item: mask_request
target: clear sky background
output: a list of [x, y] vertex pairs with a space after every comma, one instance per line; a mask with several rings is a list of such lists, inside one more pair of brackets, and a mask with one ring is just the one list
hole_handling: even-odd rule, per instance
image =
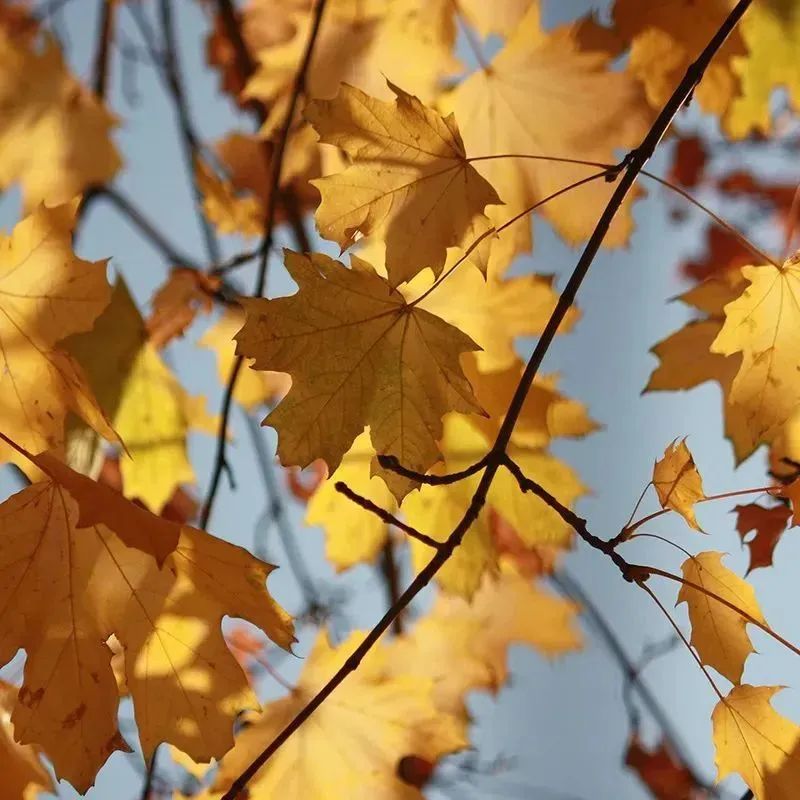
[[[735, 472], [731, 448], [723, 436], [719, 388], [710, 384], [688, 393], [639, 396], [657, 360], [647, 350], [686, 321], [685, 307], [667, 300], [686, 288], [676, 268], [688, 255], [699, 255], [706, 220], [694, 210], [679, 230], [668, 219], [675, 199], [648, 185], [649, 196], [635, 207], [637, 229], [628, 249], [599, 255], [578, 297], [583, 317], [571, 335], [559, 338], [546, 358], [543, 371], [561, 373], [563, 391], [585, 402], [604, 429], [583, 441], [559, 443], [554, 448], [595, 492], [577, 506], [594, 533], [605, 538], [618, 532], [651, 475], [654, 460], [675, 437], [687, 435], [708, 494], [764, 484], [765, 458], [761, 451]], [[500, 755], [518, 760], [499, 777], [485, 780], [459, 779], [456, 766], [442, 768], [442, 788], [430, 790], [429, 797], [612, 800], [644, 800], [647, 796], [634, 775], [621, 767], [627, 735], [621, 672], [592, 628], [586, 624], [586, 651], [550, 662], [525, 647], [511, 648], [511, 684], [495, 699], [477, 694], [470, 703], [476, 717], [474, 739], [484, 761]], [[112, 67], [110, 103], [123, 122], [115, 137], [127, 164], [117, 183], [177, 245], [201, 264], [207, 261], [179, 146], [174, 109], [151, 67], [120, 64], [117, 56]], [[657, 696], [700, 776], [714, 776], [710, 716], [716, 697], [685, 649], [677, 648], [648, 667], [643, 679]], [[646, 645], [665, 639], [672, 632], [665, 618], [642, 591], [625, 583], [605, 558], [580, 544], [565, 564], [590, 595], [635, 661]], [[90, 211], [77, 250], [84, 259], [111, 258], [111, 269], [124, 275], [142, 309], [171, 266], [103, 200]], [[200, 5], [184, 0], [177, 5], [181, 63], [197, 128], [209, 142], [235, 129], [251, 131], [251, 126], [217, 90], [218, 80], [204, 65], [205, 20]], [[233, 413], [233, 460], [238, 486], [234, 494], [224, 482], [208, 529], [214, 534], [249, 547], [266, 499], [242, 413]], [[733, 501], [703, 505], [697, 512], [706, 537], [669, 518], [661, 519], [648, 530], [670, 537], [691, 550], [717, 549], [730, 552], [726, 564], [743, 575], [748, 562], [734, 529]], [[787, 638], [800, 642], [800, 626], [790, 594], [800, 543], [791, 531], [779, 545], [774, 570], [761, 570], [751, 577], [768, 621]], [[222, 398], [212, 354], [193, 345], [210, 322], [202, 322], [166, 353], [188, 391], [206, 394], [213, 410]], [[73, 68], [84, 78], [90, 74], [99, 3], [95, 0], [71, 0], [55, 27], [63, 35]], [[513, 271], [555, 273], [562, 288], [579, 252], [563, 245], [544, 222], [536, 221], [534, 257], [519, 259]], [[369, 627], [378, 619], [385, 598], [375, 571], [361, 566], [338, 580], [352, 591], [346, 613], [354, 625]], [[756, 631], [751, 633], [761, 654], [748, 660], [746, 681], [763, 684], [791, 683], [797, 671], [793, 656]], [[97, 800], [138, 797], [142, 780], [136, 758], [115, 753], [87, 797]], [[332, 572], [322, 557], [322, 533], [302, 526], [302, 508], [290, 508], [311, 568], [330, 586]], [[646, 540], [627, 549], [629, 559], [679, 572], [681, 554], [666, 545]], [[190, 441], [200, 495], [207, 486], [215, 446], [212, 438], [196, 434]], [[270, 589], [283, 607], [296, 612], [303, 603], [288, 568], [270, 579]], [[552, 25], [599, 4], [545, 0], [545, 21]], [[270, 266], [268, 293], [271, 297], [294, 291], [277, 257]], [[18, 219], [18, 195], [10, 192], [0, 205], [0, 224], [10, 228]], [[798, 692], [787, 690], [774, 701], [779, 710], [800, 721]], [[667, 608], [675, 604], [677, 585], [653, 582]], [[125, 39], [141, 43], [127, 10], [119, 12]], [[273, 531], [268, 540], [270, 561], [286, 563]], [[226, 255], [238, 252], [248, 243], [229, 237], [222, 240]], [[280, 666], [290, 679], [299, 671], [302, 661], [289, 658]], [[313, 637], [303, 631], [296, 652], [306, 655]], [[725, 797], [740, 797], [743, 785], [732, 780]], [[645, 713], [645, 731], [651, 742], [658, 732]], [[667, 162], [662, 151], [651, 168], [662, 173]], [[58, 797], [75, 798], [75, 792], [61, 783]], [[778, 240], [766, 232], [762, 243], [778, 250]], [[250, 287], [253, 271], [246, 267], [238, 277]], [[133, 106], [122, 88], [133, 87], [139, 99]], [[262, 429], [269, 450], [274, 453], [274, 434]], [[685, 611], [679, 607], [673, 615], [688, 630]], [[657, 508], [652, 494], [643, 506], [644, 513]], [[265, 685], [265, 697], [279, 695], [274, 685]], [[144, 2], [145, 11], [153, 19], [154, 3]], [[520, 351], [529, 353], [531, 342], [520, 342]]]

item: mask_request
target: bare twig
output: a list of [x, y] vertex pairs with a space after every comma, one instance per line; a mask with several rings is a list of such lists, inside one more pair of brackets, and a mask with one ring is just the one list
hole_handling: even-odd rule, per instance
[[457, 548], [485, 504], [489, 489], [498, 471], [507, 460], [506, 449], [526, 398], [543, 360], [565, 316], [569, 310], [617, 212], [680, 108], [687, 102], [711, 60], [733, 30], [753, 0], [739, 0], [695, 62], [690, 66], [638, 148], [628, 155], [620, 167], [620, 176], [615, 189], [576, 265], [526, 366], [487, 460], [484, 471], [468, 508], [450, 535], [393, 606], [380, 620], [335, 674], [232, 783], [221, 800], [234, 800], [262, 767], [359, 665], [361, 661], [403, 610], [429, 582]]
[[357, 493], [343, 482], [339, 480], [335, 485], [335, 489], [356, 504], [378, 517], [384, 522], [401, 530], [413, 538], [434, 549], [439, 549], [442, 544], [404, 522], [369, 499]]
[[244, 416], [254, 449], [257, 464], [266, 490], [269, 507], [284, 549], [288, 563], [305, 599], [306, 604], [311, 608], [320, 608], [323, 604], [312, 579], [301, 550], [297, 544], [297, 535], [288, 518], [285, 505], [282, 500], [280, 488], [275, 478], [273, 462], [266, 450], [259, 422], [252, 416], [244, 411]]
[[203, 236], [209, 259], [216, 265], [221, 261], [221, 251], [216, 235], [203, 209], [203, 198], [196, 176], [197, 157], [200, 151], [200, 142], [195, 130], [189, 109], [178, 59], [177, 40], [175, 33], [172, 4], [173, 0], [161, 0], [160, 6], [162, 27], [165, 41], [164, 54], [164, 63], [176, 111], [184, 154], [185, 166], [194, 195], [197, 217]]
[[438, 486], [454, 484], [477, 473], [485, 467], [486, 456], [464, 469], [457, 472], [441, 475], [430, 475], [417, 472], [402, 466], [396, 456], [380, 454], [377, 458], [381, 467], [414, 481], [427, 485]]
[[577, 580], [563, 568], [549, 576], [551, 580], [562, 593], [577, 603], [591, 620], [611, 653], [619, 665], [626, 681], [625, 691], [634, 690], [659, 727], [664, 739], [668, 741], [673, 751], [682, 764], [686, 766], [696, 784], [708, 790], [713, 788], [708, 782], [700, 779], [692, 766], [679, 736], [673, 727], [671, 722], [655, 696], [643, 680], [641, 673], [641, 667], [637, 667], [626, 654], [621, 642], [605, 617]]
[[123, 192], [118, 189], [106, 186], [99, 190], [98, 196], [107, 200], [132, 223], [141, 234], [161, 253], [165, 260], [173, 264], [179, 264], [194, 269], [201, 269], [200, 265], [189, 255], [178, 250], [166, 237]]
[[[305, 77], [310, 64], [327, 0], [317, 0], [314, 12], [312, 25], [305, 51], [297, 72], [281, 130], [270, 163], [267, 207], [265, 217], [264, 234], [259, 251], [259, 265], [253, 296], [259, 297], [263, 294], [278, 205], [280, 180], [284, 156], [297, 104], [305, 85]], [[215, 463], [208, 492], [200, 518], [200, 528], [206, 528], [210, 517], [226, 458], [227, 429], [236, 383], [244, 360], [242, 356], [237, 356], [230, 375], [222, 405]]]
[[[393, 607], [400, 597], [399, 572], [391, 531], [387, 530], [386, 542], [380, 554], [379, 568], [386, 588], [388, 607]], [[404, 616], [400, 613], [393, 622], [392, 627], [395, 634], [402, 635], [404, 631]]]

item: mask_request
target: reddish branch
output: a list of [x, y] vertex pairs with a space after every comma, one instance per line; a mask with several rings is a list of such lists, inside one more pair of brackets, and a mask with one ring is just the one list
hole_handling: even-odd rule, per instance
[[[628, 155], [620, 165], [616, 188], [585, 247], [528, 362], [493, 446], [487, 457], [483, 473], [468, 509], [450, 535], [393, 606], [382, 618], [337, 672], [231, 785], [221, 800], [235, 800], [264, 765], [351, 673], [357, 669], [361, 661], [398, 616], [428, 583], [454, 552], [486, 503], [488, 491], [499, 469], [509, 461], [506, 452], [515, 425], [534, 379], [563, 319], [569, 310], [618, 210], [681, 107], [688, 101], [712, 59], [739, 22], [753, 0], [739, 0], [698, 58], [688, 69], [640, 145]], [[596, 537], [588, 540], [579, 529], [578, 534], [593, 547], [605, 553], [604, 547], [598, 547]], [[622, 571], [630, 579], [630, 572]]]

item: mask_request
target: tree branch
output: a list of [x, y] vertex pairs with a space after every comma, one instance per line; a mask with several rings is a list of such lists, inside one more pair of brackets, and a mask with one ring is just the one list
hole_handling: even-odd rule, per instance
[[403, 610], [430, 581], [459, 545], [485, 504], [488, 491], [497, 472], [507, 459], [506, 452], [513, 430], [534, 379], [563, 319], [569, 310], [617, 212], [678, 111], [688, 100], [711, 60], [736, 26], [753, 0], [739, 0], [696, 61], [690, 66], [638, 148], [627, 156], [620, 168], [621, 177], [578, 261], [527, 364], [486, 462], [485, 469], [467, 511], [448, 537], [394, 605], [380, 620], [335, 674], [232, 783], [222, 800], [234, 800], [269, 759], [359, 665], [361, 661]]
[[[399, 574], [391, 531], [387, 530], [387, 539], [380, 555], [379, 570], [384, 580], [389, 608], [394, 606], [400, 597]], [[395, 634], [402, 635], [404, 631], [404, 617], [402, 613], [393, 620], [392, 627]]]
[[[278, 204], [280, 180], [284, 156], [297, 103], [305, 85], [305, 77], [310, 64], [327, 0], [317, 0], [311, 29], [302, 60], [298, 68], [282, 127], [270, 161], [269, 187], [263, 237], [259, 251], [259, 265], [253, 296], [258, 298], [263, 294], [266, 278], [268, 259], [274, 231]], [[200, 527], [206, 529], [226, 461], [227, 429], [235, 388], [244, 360], [242, 356], [237, 356], [230, 375], [222, 405], [214, 469], [210, 481], [210, 485], [200, 518]]]

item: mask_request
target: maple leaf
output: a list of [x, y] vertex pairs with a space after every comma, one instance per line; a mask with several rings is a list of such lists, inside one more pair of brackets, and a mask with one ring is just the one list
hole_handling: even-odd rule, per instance
[[702, 480], [684, 438], [676, 445], [677, 439], [667, 446], [663, 457], [655, 462], [652, 481], [662, 507], [672, 509], [681, 515], [693, 529], [703, 532], [695, 518], [694, 504], [705, 498], [702, 486]]
[[710, 347], [719, 334], [724, 322], [723, 307], [736, 298], [744, 282], [739, 269], [715, 274], [679, 297], [686, 304], [710, 316], [702, 319], [692, 320], [651, 349], [661, 362], [652, 373], [644, 391], [687, 390], [712, 379], [719, 384], [722, 392], [726, 435], [733, 447], [737, 463], [745, 459], [752, 451], [744, 409], [731, 401], [731, 386], [741, 365], [741, 355], [737, 353], [727, 356], [710, 351]]
[[[553, 289], [553, 276], [529, 275], [507, 278], [482, 277], [478, 271], [465, 263], [447, 274], [446, 279], [429, 294], [424, 294], [434, 282], [431, 270], [425, 270], [399, 290], [410, 303], [420, 298], [418, 307], [436, 315], [468, 335], [481, 349], [474, 355], [480, 372], [494, 372], [508, 368], [517, 360], [513, 346], [515, 336], [539, 336], [547, 324], [558, 300], [558, 292]], [[558, 329], [558, 333], [568, 333], [580, 317], [579, 309], [571, 307]], [[448, 262], [454, 262], [455, 258], [449, 257]]]
[[630, 738], [625, 757], [625, 765], [635, 771], [656, 800], [693, 800], [695, 790], [700, 789], [689, 768], [680, 762], [665, 741], [660, 742], [655, 749], [648, 749], [635, 733]]
[[772, 115], [770, 109], [770, 100], [776, 88], [786, 88], [791, 104], [796, 110], [800, 105], [800, 82], [797, 75], [795, 55], [800, 44], [800, 19], [791, 3], [784, 0], [766, 0], [757, 4], [743, 18], [738, 30], [748, 50], [748, 55], [733, 59], [733, 68], [741, 83], [740, 95], [734, 100], [728, 116], [724, 121], [725, 132], [733, 138], [743, 138], [754, 130], [766, 134], [772, 132]]
[[[631, 43], [628, 69], [644, 81], [649, 101], [656, 108], [662, 107], [687, 70], [719, 28], [734, 6], [731, 0], [707, 0], [701, 4], [690, 0], [660, 0], [656, 3], [641, 3], [636, 0], [616, 0], [613, 10], [613, 19], [620, 34]], [[726, 112], [738, 91], [738, 81], [732, 67], [736, 58], [747, 52], [738, 26], [715, 53], [713, 61], [708, 66], [695, 90], [695, 95], [703, 110], [721, 116]]]
[[[652, 113], [640, 84], [630, 74], [608, 69], [619, 50], [609, 49], [601, 36], [593, 35], [591, 22], [585, 20], [544, 33], [541, 28], [539, 2], [532, 2], [526, 14], [488, 68], [476, 71], [441, 101], [444, 109], [455, 113], [468, 153], [483, 156], [517, 154], [569, 158], [614, 164], [616, 148], [637, 146], [649, 126]], [[596, 167], [519, 158], [475, 161], [477, 169], [490, 182], [506, 205], [489, 209], [488, 214], [495, 228], [556, 191], [598, 172]], [[548, 201], [540, 211], [571, 244], [589, 237], [614, 188], [601, 179], [570, 191], [566, 197]], [[532, 249], [531, 226], [520, 222], [491, 245], [496, 271], [504, 270], [517, 253]], [[617, 215], [603, 243], [616, 247], [626, 242], [632, 227], [628, 200]]]
[[800, 379], [794, 356], [794, 345], [800, 325], [800, 291], [797, 286], [800, 275], [800, 259], [792, 257], [780, 269], [771, 265], [742, 267], [741, 273], [748, 282], [739, 297], [725, 306], [725, 322], [710, 348], [711, 352], [727, 355], [741, 353], [742, 357], [739, 369], [731, 385], [727, 401], [741, 410], [745, 426], [743, 447], [748, 455], [762, 442], [771, 441], [800, 402]]
[[410, 279], [427, 266], [438, 276], [446, 263], [446, 248], [472, 244], [464, 239], [487, 205], [501, 202], [491, 185], [470, 165], [453, 115], [443, 117], [395, 85], [389, 84], [396, 97], [395, 103], [385, 103], [347, 84], [343, 84], [334, 99], [311, 101], [304, 114], [320, 136], [320, 142], [342, 147], [353, 160], [353, 164], [340, 174], [312, 181], [323, 197], [315, 215], [320, 235], [337, 242], [344, 251], [362, 236], [379, 235], [386, 241], [386, 268], [392, 288]]
[[269, 596], [264, 582], [272, 568], [241, 549], [193, 528], [180, 527], [178, 546], [159, 569], [151, 556], [126, 547], [118, 534], [143, 514], [151, 531], [166, 523], [117, 495], [127, 509], [123, 514], [96, 514], [94, 519], [114, 516], [109, 526], [86, 520], [85, 494], [71, 495], [87, 478], [72, 472], [73, 482], [42, 482], [31, 485], [0, 504], [0, 563], [7, 580], [0, 587], [0, 664], [6, 664], [22, 646], [28, 653], [24, 680], [12, 717], [18, 741], [43, 745], [57, 772], [82, 792], [90, 786], [98, 769], [115, 749], [128, 749], [117, 730], [118, 689], [111, 663], [113, 650], [105, 643], [113, 632], [123, 647], [127, 687], [133, 700], [138, 732], [147, 759], [160, 741], [169, 740], [200, 762], [220, 757], [232, 744], [232, 723], [239, 709], [259, 707], [241, 669], [225, 645], [219, 626], [226, 613], [252, 621], [284, 648], [293, 642], [291, 619]]
[[[328, 800], [332, 795], [390, 800], [417, 797], [395, 775], [395, 763], [407, 753], [414, 752], [434, 762], [444, 755], [464, 748], [467, 742], [462, 721], [437, 709], [433, 702], [433, 680], [413, 676], [388, 676], [385, 652], [378, 645], [359, 667], [314, 714], [312, 723], [301, 727], [286, 746], [281, 748], [257, 774], [248, 788], [254, 796]], [[261, 714], [250, 718], [250, 724], [239, 733], [235, 746], [222, 760], [213, 790], [226, 789], [253, 759], [308, 702], [363, 639], [364, 633], [356, 632], [337, 648], [330, 646], [326, 633], [322, 632], [317, 639], [298, 682], [290, 695], [267, 705]]]
[[[254, 368], [290, 372], [293, 381], [291, 391], [263, 422], [278, 430], [278, 453], [282, 464], [304, 467], [321, 457], [333, 473], [357, 436], [369, 425], [372, 444], [379, 454], [395, 455], [405, 467], [423, 473], [442, 457], [436, 443], [442, 432], [442, 416], [450, 410], [481, 413], [457, 359], [460, 354], [477, 348], [465, 334], [431, 314], [410, 304], [365, 262], [353, 257], [351, 269], [322, 254], [303, 255], [285, 250], [285, 266], [300, 289], [293, 297], [241, 300], [248, 318], [236, 337], [238, 354], [254, 359]], [[389, 476], [387, 481], [400, 498], [412, 487]]]
[[581, 636], [575, 624], [578, 610], [573, 603], [551, 594], [506, 566], [498, 576], [485, 575], [479, 589], [470, 602], [460, 597], [439, 595], [431, 611], [416, 623], [409, 634], [396, 640], [389, 646], [388, 654], [391, 673], [399, 675], [408, 674], [434, 678], [435, 682], [435, 703], [443, 710], [469, 719], [464, 699], [467, 692], [480, 689], [496, 691], [508, 680], [507, 652], [511, 644], [524, 644], [551, 658], [581, 648]]
[[[517, 532], [526, 546], [551, 545], [565, 549], [571, 544], [572, 530], [555, 511], [534, 495], [521, 492], [515, 478], [505, 470], [500, 470], [489, 488], [487, 501]], [[446, 538], [467, 510], [481, 476], [475, 475], [446, 486], [424, 486], [403, 501], [402, 512], [408, 524], [442, 542]], [[483, 572], [497, 569], [498, 552], [491, 532], [489, 509], [484, 509], [467, 532], [460, 546], [437, 573], [436, 580], [446, 591], [469, 597], [479, 588]], [[507, 450], [526, 475], [542, 485], [568, 507], [587, 491], [576, 475], [567, 465], [541, 449], [512, 446]], [[443, 446], [446, 473], [464, 469], [484, 456], [492, 443], [466, 418], [448, 414], [445, 423]], [[431, 548], [416, 540], [411, 540], [412, 565], [418, 572], [430, 560]]]
[[[691, 642], [703, 663], [713, 667], [734, 684], [739, 684], [747, 657], [754, 649], [746, 631], [747, 619], [732, 609], [702, 591], [684, 584], [679, 593], [677, 603], [687, 602], [692, 631]], [[683, 578], [723, 598], [759, 622], [766, 624], [752, 587], [722, 564], [722, 553], [706, 551], [686, 559], [682, 566]]]
[[[385, 79], [403, 87], [427, 103], [438, 95], [442, 79], [459, 71], [462, 66], [452, 52], [456, 36], [453, 8], [449, 3], [414, 0], [368, 1], [334, 0], [326, 11], [325, 24], [321, 26], [304, 82], [306, 97], [313, 99], [331, 99], [339, 90], [341, 84], [350, 84], [375, 97], [393, 99]], [[296, 71], [305, 49], [313, 22], [313, 9], [309, 3], [305, 11], [295, 16], [296, 34], [283, 45], [262, 49], [258, 54], [259, 68], [245, 88], [244, 97], [261, 99], [269, 108], [269, 115], [260, 135], [272, 137], [285, 119]]]
[[[291, 380], [286, 373], [249, 369], [253, 360], [247, 360], [244, 368], [240, 370], [234, 392], [234, 399], [248, 411], [252, 411], [261, 405], [271, 405], [283, 399], [291, 387]], [[227, 307], [219, 318], [203, 335], [197, 342], [198, 346], [211, 350], [216, 356], [218, 378], [221, 386], [227, 386], [236, 358], [234, 336], [244, 325], [245, 315], [241, 308]]]
[[67, 202], [90, 186], [109, 182], [123, 163], [108, 135], [117, 122], [94, 94], [80, 84], [68, 71], [59, 48], [51, 36], [46, 35], [43, 47], [39, 48], [33, 38], [20, 36], [0, 30], [0, 101], [4, 110], [0, 128], [0, 148], [4, 154], [0, 168], [0, 187], [6, 188], [18, 180], [21, 184], [26, 207], [30, 209], [44, 201], [51, 205]]
[[146, 324], [147, 331], [151, 342], [156, 349], [161, 349], [175, 337], [183, 335], [199, 313], [208, 314], [213, 310], [213, 299], [221, 284], [220, 279], [197, 270], [184, 267], [178, 267], [172, 269], [166, 282], [156, 291], [151, 300], [152, 312]]
[[[75, 256], [71, 247], [74, 211], [70, 205], [51, 208], [40, 206], [15, 226], [10, 236], [0, 234], [0, 342], [2, 349], [0, 356], [0, 409], [4, 433], [31, 452], [57, 447], [63, 442], [65, 416], [69, 410], [74, 411], [105, 438], [116, 441], [118, 437], [101, 409], [79, 364], [58, 344], [68, 335], [89, 329], [107, 305], [111, 294], [105, 273], [106, 261], [88, 262]], [[15, 460], [24, 470], [29, 465], [12, 450], [1, 445], [4, 460]]]
[[310, 498], [305, 520], [308, 525], [323, 527], [325, 531], [326, 557], [337, 570], [344, 570], [363, 562], [371, 563], [377, 558], [387, 539], [387, 524], [373, 514], [369, 514], [335, 489], [337, 482], [344, 482], [350, 489], [391, 513], [396, 510], [397, 502], [384, 481], [377, 476], [371, 475], [369, 466], [376, 454], [370, 443], [369, 431], [365, 431], [358, 436], [333, 475], [323, 482]]
[[[748, 567], [747, 574], [755, 569], [773, 565], [773, 552], [786, 528], [792, 511], [784, 505], [765, 507], [755, 503], [745, 505], [738, 505], [733, 509], [737, 516], [736, 529], [744, 543], [750, 550], [750, 563]], [[755, 530], [755, 536], [748, 540], [746, 535]]]
[[164, 363], [155, 347], [148, 339], [145, 324], [123, 280], [118, 279], [111, 302], [90, 332], [72, 337], [65, 345], [85, 370], [103, 409], [126, 444], [128, 454], [120, 460], [124, 489], [127, 496], [140, 498], [154, 511], [161, 511], [179, 485], [194, 482], [195, 475], [187, 454], [187, 437], [190, 430], [197, 430], [216, 436], [218, 421], [206, 412], [204, 398], [190, 396]]
[[231, 182], [222, 178], [202, 160], [198, 159], [195, 168], [195, 179], [202, 196], [203, 210], [206, 216], [215, 226], [219, 234], [238, 234], [244, 237], [254, 237], [262, 234], [263, 230], [264, 213], [260, 200], [251, 195], [237, 193]]
[[4, 681], [0, 681], [0, 773], [3, 777], [3, 797], [7, 800], [30, 800], [39, 795], [40, 789], [52, 793], [55, 789], [51, 779], [41, 760], [42, 755], [38, 747], [20, 744], [15, 739], [13, 726], [10, 720], [11, 709], [16, 699], [17, 689]]
[[800, 727], [775, 711], [770, 700], [783, 687], [773, 686], [754, 686], [745, 684], [733, 687], [728, 696], [717, 703], [712, 714], [713, 732], [719, 781], [734, 772], [740, 775], [753, 792], [756, 800], [788, 800], [795, 796], [800, 780]]

